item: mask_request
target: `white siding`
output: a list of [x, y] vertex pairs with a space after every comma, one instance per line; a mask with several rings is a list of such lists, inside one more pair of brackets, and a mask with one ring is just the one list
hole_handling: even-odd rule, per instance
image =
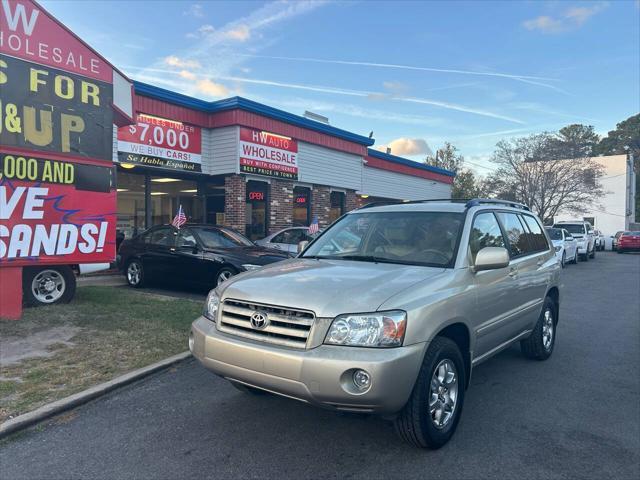
[[554, 221], [581, 220], [586, 217], [593, 217], [595, 221], [595, 228], [601, 230], [606, 237], [606, 245], [610, 248], [611, 241], [610, 236], [621, 230], [627, 230], [634, 217], [634, 209], [635, 179], [632, 165], [625, 155], [612, 155], [614, 156], [593, 157], [594, 160], [604, 167], [603, 175], [599, 180], [605, 192], [604, 196], [598, 199], [598, 204], [589, 206], [586, 212], [580, 213], [565, 211], [561, 211], [555, 216]]
[[202, 129], [202, 173], [213, 175], [236, 173], [239, 168], [238, 148], [239, 130], [238, 126], [231, 126], [215, 129]]
[[394, 199], [409, 200], [416, 200], [434, 198], [450, 198], [451, 194], [451, 186], [448, 184], [415, 176], [408, 175], [370, 167], [364, 167], [363, 182], [363, 186], [358, 193], [368, 195]]
[[302, 182], [359, 190], [362, 184], [362, 157], [298, 141], [298, 165], [299, 171], [298, 180]]

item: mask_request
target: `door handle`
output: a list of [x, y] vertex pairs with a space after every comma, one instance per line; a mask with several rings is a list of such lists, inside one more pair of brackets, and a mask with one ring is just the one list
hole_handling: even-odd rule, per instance
[[537, 266], [542, 266], [544, 264], [544, 260], [543, 259], [539, 259], [537, 262]]
[[516, 267], [510, 267], [508, 275], [512, 277], [515, 277], [518, 273], [518, 268]]

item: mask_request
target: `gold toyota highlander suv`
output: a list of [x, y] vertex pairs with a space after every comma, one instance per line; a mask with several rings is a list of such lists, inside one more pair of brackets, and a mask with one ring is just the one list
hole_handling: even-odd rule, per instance
[[549, 240], [539, 220], [525, 206], [507, 201], [477, 199], [468, 201], [435, 200], [386, 205], [369, 205], [344, 215], [304, 248], [298, 257], [235, 276], [209, 293], [203, 315], [193, 323], [189, 340], [190, 351], [206, 367], [246, 392], [266, 391], [340, 411], [379, 413], [394, 419], [397, 432], [405, 440], [421, 447], [437, 448], [445, 444], [456, 430], [473, 367], [519, 340], [523, 354], [539, 361], [550, 357], [555, 343], [559, 301], [559, 266]]

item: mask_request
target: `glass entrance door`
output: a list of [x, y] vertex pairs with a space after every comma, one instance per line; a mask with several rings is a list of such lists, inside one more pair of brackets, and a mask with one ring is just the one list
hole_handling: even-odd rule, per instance
[[246, 229], [245, 234], [253, 241], [266, 237], [268, 224], [267, 217], [268, 213], [267, 208], [268, 184], [264, 182], [252, 181], [248, 181], [246, 188]]
[[294, 192], [293, 219], [293, 226], [308, 226], [310, 223], [310, 189], [305, 187], [294, 187], [293, 194]]

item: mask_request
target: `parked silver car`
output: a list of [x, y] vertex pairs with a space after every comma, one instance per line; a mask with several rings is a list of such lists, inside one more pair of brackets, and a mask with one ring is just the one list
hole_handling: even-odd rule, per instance
[[296, 254], [298, 245], [302, 241], [312, 241], [312, 236], [308, 234], [309, 227], [290, 227], [281, 230], [255, 242], [257, 244], [265, 247], [272, 248]]
[[[206, 367], [247, 392], [267, 391], [327, 408], [353, 412], [374, 412], [394, 418], [396, 429], [402, 438], [416, 446], [437, 448], [446, 443], [456, 430], [473, 367], [518, 341], [525, 356], [543, 361], [553, 353], [558, 319], [560, 268], [541, 222], [522, 205], [502, 201], [474, 200], [466, 203], [431, 201], [365, 207], [348, 213], [317, 237], [298, 257], [234, 277], [209, 293], [203, 315], [193, 323], [188, 344], [192, 353]], [[543, 384], [538, 392], [541, 398], [546, 395]]]

